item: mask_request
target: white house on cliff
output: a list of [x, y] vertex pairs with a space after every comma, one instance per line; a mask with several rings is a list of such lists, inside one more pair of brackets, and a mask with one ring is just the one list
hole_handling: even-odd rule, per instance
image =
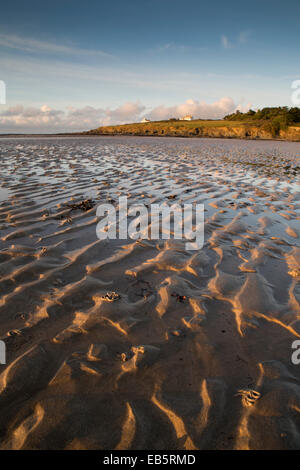
[[187, 115], [181, 118], [179, 119], [181, 120], [190, 121], [194, 118], [193, 117], [192, 115]]

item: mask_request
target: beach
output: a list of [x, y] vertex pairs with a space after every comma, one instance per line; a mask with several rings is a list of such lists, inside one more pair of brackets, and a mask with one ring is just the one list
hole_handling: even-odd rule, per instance
[[[0, 449], [109, 449], [113, 450], [280, 449], [300, 449], [300, 366], [292, 362], [293, 342], [300, 338], [300, 143], [272, 141], [107, 136], [103, 137], [1, 138], [0, 146], [0, 338], [6, 345], [6, 364], [0, 364]], [[98, 204], [106, 203], [116, 206], [121, 196], [126, 196], [130, 204], [142, 203], [147, 207], [154, 203], [204, 204], [204, 246], [198, 250], [187, 250], [184, 240], [122, 239], [100, 240], [96, 234]]]

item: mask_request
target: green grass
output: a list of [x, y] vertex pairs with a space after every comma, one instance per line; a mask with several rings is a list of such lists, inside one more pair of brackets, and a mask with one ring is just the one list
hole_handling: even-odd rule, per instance
[[[195, 131], [200, 128], [214, 128], [223, 127], [227, 128], [244, 127], [247, 123], [240, 121], [212, 120], [194, 120], [190, 121], [170, 120], [164, 121], [152, 121], [148, 123], [134, 123], [101, 127], [89, 132], [94, 133], [141, 133], [145, 134], [150, 133], [166, 134], [171, 133], [171, 134], [177, 131], [184, 132]], [[253, 121], [248, 125], [254, 126]]]
[[[107, 126], [110, 127], [126, 128], [136, 126], [141, 128], [146, 127], [151, 127], [155, 126], [155, 128], [175, 127], [176, 128], [187, 128], [192, 129], [198, 127], [235, 127], [244, 126], [247, 122], [237, 121], [215, 120], [194, 120], [190, 121], [172, 120], [168, 120], [164, 121], [152, 121], [148, 123], [136, 123], [126, 124], [115, 126]], [[254, 125], [255, 123], [252, 122], [248, 124]]]

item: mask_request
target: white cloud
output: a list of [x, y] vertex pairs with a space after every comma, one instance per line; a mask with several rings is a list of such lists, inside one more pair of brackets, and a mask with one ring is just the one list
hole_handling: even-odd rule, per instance
[[30, 86], [35, 79], [40, 87], [40, 81], [50, 83], [53, 79], [58, 85], [63, 80], [72, 80], [72, 86], [79, 80], [96, 83], [113, 84], [142, 88], [160, 90], [175, 90], [188, 86], [188, 90], [197, 92], [199, 88], [199, 81], [206, 77], [206, 75], [187, 73], [181, 71], [172, 73], [157, 70], [147, 70], [140, 68], [132, 69], [128, 67], [109, 67], [101, 65], [80, 65], [57, 60], [29, 59], [5, 57], [0, 57], [0, 66], [1, 72], [9, 77], [15, 76], [24, 85], [25, 80], [29, 81]]
[[196, 100], [188, 100], [184, 103], [180, 104], [176, 106], [166, 107], [162, 105], [155, 108], [149, 113], [147, 115], [150, 119], [155, 120], [168, 119], [173, 117], [175, 118], [179, 118], [185, 115], [190, 114], [195, 118], [212, 119], [219, 119], [223, 117], [227, 114], [234, 112], [237, 107], [233, 100], [229, 97], [225, 97], [214, 103], [210, 104], [203, 101], [200, 102]]
[[222, 35], [221, 38], [221, 43], [224, 49], [228, 49], [232, 48], [232, 45], [227, 37], [228, 36]]
[[114, 109], [108, 108], [95, 108], [91, 106], [87, 106], [80, 108], [69, 107], [65, 110], [54, 109], [46, 105], [39, 107], [25, 107], [21, 105], [16, 105], [5, 110], [0, 113], [0, 133], [37, 133], [72, 132], [88, 130], [104, 125], [128, 123], [140, 121], [145, 115], [152, 120], [159, 120], [168, 119], [174, 117], [178, 118], [190, 113], [196, 118], [203, 118], [216, 119], [221, 118], [237, 109], [241, 109], [245, 110], [249, 109], [250, 105], [244, 106], [236, 105], [231, 98], [225, 97], [212, 104], [191, 99], [179, 105], [167, 107], [163, 105], [156, 107], [149, 112], [145, 114], [146, 107], [139, 102], [127, 102]]
[[12, 35], [0, 34], [0, 46], [2, 47], [19, 50], [20, 51], [34, 53], [49, 53], [73, 55], [88, 55], [106, 57], [113, 57], [113, 56], [103, 51], [99, 50], [92, 50], [84, 49], [67, 45], [44, 41], [23, 37], [16, 35]]
[[197, 48], [181, 44], [177, 44], [172, 42], [169, 43], [161, 44], [152, 49], [151, 50], [151, 51], [156, 52], [169, 52], [173, 51], [174, 52], [185, 53], [189, 51], [196, 50], [201, 50], [205, 48]]
[[221, 38], [221, 44], [224, 49], [229, 49], [234, 48], [236, 45], [241, 44], [239, 45], [245, 44], [247, 43], [249, 38], [251, 34], [251, 30], [243, 30], [245, 31], [241, 31], [235, 40], [229, 40], [229, 39], [226, 35], [222, 35]]
[[251, 36], [251, 31], [249, 30], [244, 30], [246, 31], [242, 31], [239, 33], [238, 40], [239, 43], [244, 44], [248, 41], [250, 34]]
[[250, 109], [254, 109], [252, 107], [252, 103], [248, 102], [250, 103], [244, 104], [242, 103], [237, 106], [235, 111], [237, 111], [237, 110], [244, 113], [250, 110]]
[[115, 123], [124, 123], [139, 120], [141, 115], [147, 108], [138, 102], [128, 102], [114, 109], [106, 108], [95, 108], [91, 106], [87, 106], [80, 108], [68, 107], [65, 111], [51, 108], [47, 104], [40, 107], [29, 107], [25, 108], [21, 105], [8, 108], [0, 113], [0, 133], [29, 133], [33, 132], [40, 133], [55, 132], [82, 131], [91, 129], [103, 125], [107, 125]]

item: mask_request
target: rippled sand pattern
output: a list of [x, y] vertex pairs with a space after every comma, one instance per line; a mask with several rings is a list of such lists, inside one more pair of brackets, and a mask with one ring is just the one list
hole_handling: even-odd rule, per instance
[[[0, 365], [0, 449], [300, 449], [300, 367], [291, 363], [291, 343], [300, 337], [300, 220], [299, 165], [300, 145], [295, 143], [139, 138], [63, 138], [59, 139], [1, 139], [0, 146], [0, 335], [7, 348], [7, 365]], [[205, 245], [201, 251], [186, 251], [182, 241], [121, 240], [101, 241], [96, 238], [96, 206], [103, 201], [117, 204], [118, 197], [128, 195], [129, 202], [196, 202], [205, 204]], [[91, 198], [97, 204], [89, 208], [77, 204]]]

